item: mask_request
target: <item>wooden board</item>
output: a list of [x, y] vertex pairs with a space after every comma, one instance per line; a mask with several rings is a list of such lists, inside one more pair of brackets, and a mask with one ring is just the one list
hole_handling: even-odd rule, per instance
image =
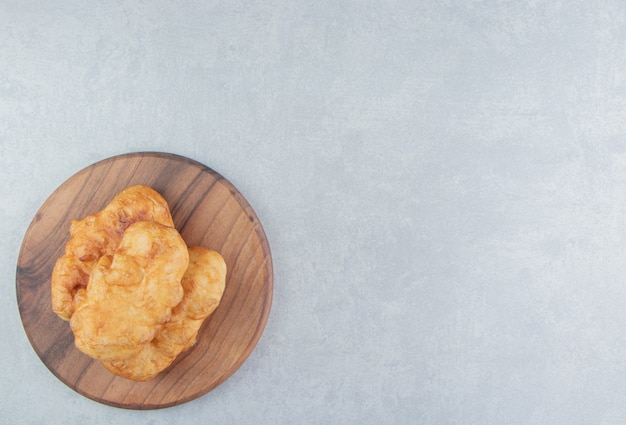
[[[18, 259], [16, 279], [18, 306], [26, 333], [34, 349], [44, 363], [60, 380], [80, 394], [102, 403], [130, 409], [155, 409], [181, 404], [205, 394], [223, 382], [241, 366], [258, 342], [269, 315], [273, 288], [273, 272], [269, 246], [263, 229], [254, 211], [238, 190], [222, 176], [202, 164], [180, 156], [161, 153], [132, 153], [107, 159], [87, 167], [70, 178], [51, 194], [33, 219], [25, 235]], [[220, 306], [203, 324], [195, 346], [180, 355], [171, 366], [151, 381], [135, 382], [112, 375], [99, 362], [88, 357], [75, 348], [69, 324], [56, 316], [51, 309], [50, 276], [56, 259], [62, 255], [69, 236], [70, 221], [101, 210], [119, 191], [133, 184], [149, 185], [159, 192], [169, 204], [175, 225], [188, 245], [201, 245], [220, 252], [227, 263], [228, 271], [225, 291]]]

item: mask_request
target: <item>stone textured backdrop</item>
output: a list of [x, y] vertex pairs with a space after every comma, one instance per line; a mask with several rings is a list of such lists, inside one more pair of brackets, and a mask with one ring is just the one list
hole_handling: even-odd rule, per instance
[[[197, 423], [278, 424], [308, 423], [411, 424], [626, 424], [626, 95], [626, 5], [619, 1], [293, 1], [4, 1], [0, 1], [0, 279], [0, 416], [12, 423], [47, 424]], [[85, 166], [112, 155], [146, 149], [187, 155], [221, 172], [245, 194], [264, 224], [274, 256], [275, 300], [264, 335], [248, 361], [232, 378], [205, 397], [175, 408], [145, 413], [105, 407], [79, 396], [51, 375], [33, 352], [22, 329], [15, 297], [15, 267], [22, 237], [39, 206], [60, 183]]]

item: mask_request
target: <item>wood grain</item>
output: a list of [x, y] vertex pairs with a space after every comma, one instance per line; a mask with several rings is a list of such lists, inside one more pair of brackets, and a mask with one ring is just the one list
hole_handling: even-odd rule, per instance
[[[273, 288], [273, 274], [270, 250], [263, 228], [254, 211], [239, 191], [220, 174], [201, 164], [187, 158], [170, 154], [147, 152], [116, 156], [89, 166], [71, 177], [52, 193], [34, 217], [24, 237], [18, 260], [16, 278], [17, 300], [24, 328], [35, 351], [44, 363], [60, 380], [79, 393], [96, 401], [118, 407], [136, 409], [156, 409], [184, 403], [209, 392], [233, 374], [248, 357], [260, 338], [270, 311]], [[169, 204], [176, 227], [188, 245], [200, 245], [219, 251], [227, 262], [228, 272], [225, 291], [220, 306], [202, 325], [196, 345], [178, 357], [172, 365], [150, 382], [134, 382], [115, 376], [75, 348], [69, 324], [56, 316], [51, 309], [50, 278], [55, 261], [62, 254], [69, 235], [70, 222], [102, 209], [118, 192], [133, 184], [149, 185], [162, 194]]]

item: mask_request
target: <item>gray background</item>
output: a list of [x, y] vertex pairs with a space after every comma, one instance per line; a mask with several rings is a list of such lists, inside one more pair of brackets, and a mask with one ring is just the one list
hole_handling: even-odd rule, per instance
[[[0, 416], [9, 423], [56, 424], [196, 423], [237, 424], [350, 423], [487, 424], [626, 424], [626, 195], [626, 5], [619, 1], [266, 1], [23, 1], [0, 1], [0, 272]], [[210, 166], [229, 178], [251, 202], [266, 230], [274, 257], [275, 293], [267, 328], [252, 355], [233, 377], [208, 395], [179, 407], [142, 412], [111, 408], [84, 398], [62, 384], [42, 365], [24, 334], [16, 304], [15, 269], [20, 244], [31, 218], [56, 186], [84, 167], [112, 155], [147, 150], [182, 154]]]

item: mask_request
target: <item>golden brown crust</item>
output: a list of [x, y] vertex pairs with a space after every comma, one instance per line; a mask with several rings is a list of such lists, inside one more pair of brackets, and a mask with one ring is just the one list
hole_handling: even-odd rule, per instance
[[167, 226], [174, 227], [173, 221], [167, 203], [160, 194], [148, 186], [136, 185], [128, 188], [118, 194], [102, 211], [88, 216], [81, 220], [74, 220], [71, 225], [70, 232], [71, 237], [66, 246], [64, 255], [58, 259], [53, 270], [51, 283], [52, 307], [56, 314], [64, 320], [69, 320], [74, 312], [74, 298], [78, 290], [86, 287], [92, 270], [100, 258], [105, 255], [112, 255], [122, 239], [122, 235], [128, 226], [137, 221], [154, 221]]
[[76, 347], [86, 354], [101, 361], [109, 371], [125, 378], [140, 381], [151, 379], [168, 367], [179, 354], [193, 345], [203, 321], [218, 307], [225, 288], [226, 264], [219, 253], [202, 247], [188, 248], [174, 226], [166, 201], [153, 189], [142, 185], [130, 187], [118, 194], [102, 211], [72, 222], [70, 241], [66, 244], [65, 254], [56, 261], [52, 276], [52, 307], [59, 317], [69, 321], [74, 334]]
[[123, 359], [103, 362], [104, 366], [110, 371], [125, 378], [140, 381], [148, 380], [154, 377], [161, 371], [171, 364], [178, 355], [189, 348], [195, 343], [198, 332], [204, 321], [218, 306], [224, 291], [226, 274], [226, 264], [219, 253], [202, 247], [190, 247], [189, 252], [189, 265], [182, 279], [184, 294], [182, 301], [172, 309], [170, 319], [163, 325], [150, 342], [144, 344], [136, 354]]
[[170, 319], [172, 308], [179, 304], [183, 297], [182, 277], [187, 269], [189, 258], [186, 245], [176, 230], [155, 222], [141, 221], [133, 224], [126, 230], [119, 246], [114, 255], [103, 256], [93, 270], [87, 288], [79, 290], [76, 298], [75, 311], [70, 321], [70, 325], [75, 336], [75, 345], [87, 355], [104, 361], [124, 359], [137, 353], [142, 345], [154, 339], [160, 327]]

